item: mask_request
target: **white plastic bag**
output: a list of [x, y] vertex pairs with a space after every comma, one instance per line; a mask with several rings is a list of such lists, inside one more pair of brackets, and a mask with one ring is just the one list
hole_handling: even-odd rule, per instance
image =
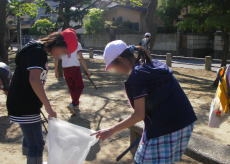
[[94, 131], [69, 123], [68, 122], [57, 119], [51, 119], [50, 121], [49, 119], [48, 130], [49, 132], [47, 137], [48, 141], [47, 140], [48, 150], [48, 164], [82, 164], [84, 161], [91, 147], [92, 146], [98, 141], [95, 136], [90, 136]]
[[209, 117], [209, 121], [208, 126], [214, 128], [219, 128], [220, 124], [221, 124], [222, 120], [221, 116], [217, 116], [216, 113], [216, 111], [220, 109], [220, 101], [216, 96], [212, 101], [210, 109]]

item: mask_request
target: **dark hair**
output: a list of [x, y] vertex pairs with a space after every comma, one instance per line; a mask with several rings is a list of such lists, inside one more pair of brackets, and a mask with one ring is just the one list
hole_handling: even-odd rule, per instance
[[47, 51], [51, 51], [52, 48], [57, 47], [62, 47], [67, 48], [66, 42], [65, 42], [63, 37], [59, 32], [56, 32], [52, 33], [46, 37], [39, 40], [44, 43], [44, 46], [49, 50]]
[[[128, 48], [120, 55], [118, 56], [126, 59], [131, 63], [136, 64], [152, 64], [151, 59], [148, 55], [146, 51], [140, 46], [131, 46]], [[115, 64], [119, 64], [120, 62], [118, 58], [116, 59], [111, 63]], [[134, 54], [135, 52], [135, 50], [138, 54], [136, 58]]]
[[152, 62], [150, 56], [149, 56], [144, 48], [140, 46], [137, 46], [133, 49], [138, 52], [138, 57], [137, 55], [136, 63], [147, 64], [151, 64]]

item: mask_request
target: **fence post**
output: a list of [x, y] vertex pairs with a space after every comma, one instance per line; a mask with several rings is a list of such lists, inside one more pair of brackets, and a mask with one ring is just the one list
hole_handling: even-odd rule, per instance
[[205, 70], [210, 71], [211, 71], [212, 61], [212, 57], [210, 56], [205, 56]]
[[93, 60], [94, 53], [93, 52], [93, 48], [89, 48], [89, 58], [92, 58]]
[[166, 62], [167, 66], [172, 67], [172, 54], [170, 53], [166, 53]]

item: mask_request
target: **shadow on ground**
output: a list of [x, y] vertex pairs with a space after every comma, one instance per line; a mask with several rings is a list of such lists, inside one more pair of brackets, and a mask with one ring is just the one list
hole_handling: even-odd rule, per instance
[[[15, 124], [11, 123], [10, 122], [7, 116], [3, 116], [1, 117], [0, 118], [0, 142], [3, 143], [20, 143], [22, 138], [22, 135], [18, 134], [14, 134], [15, 131], [18, 131], [19, 126], [15, 126]], [[11, 136], [7, 135], [7, 131], [8, 132], [13, 134]]]
[[[79, 115], [80, 116], [72, 116], [68, 121], [73, 124], [84, 127], [90, 129], [91, 129], [90, 122], [91, 121], [87, 121], [89, 120], [83, 118]], [[93, 146], [91, 148], [86, 158], [86, 161], [92, 161], [96, 159], [98, 151], [99, 153], [100, 151], [100, 147], [99, 142], [97, 143]]]

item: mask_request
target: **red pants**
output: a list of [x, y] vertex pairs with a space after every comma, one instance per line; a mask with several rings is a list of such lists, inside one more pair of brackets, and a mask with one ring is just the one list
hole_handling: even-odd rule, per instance
[[74, 105], [79, 105], [79, 99], [84, 87], [82, 76], [81, 72], [80, 67], [71, 67], [67, 68], [63, 68], [64, 72], [65, 79], [67, 83], [69, 89], [70, 95], [71, 93], [72, 103]]

